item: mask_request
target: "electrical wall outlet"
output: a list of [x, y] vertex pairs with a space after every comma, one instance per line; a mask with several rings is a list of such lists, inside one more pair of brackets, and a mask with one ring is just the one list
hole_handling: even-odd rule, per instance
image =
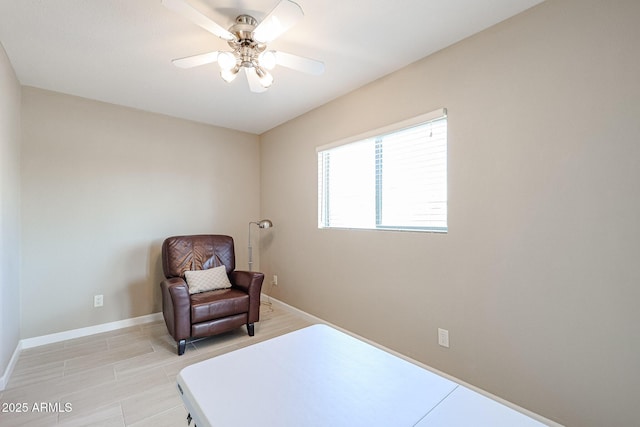
[[94, 298], [94, 307], [102, 307], [103, 305], [103, 295], [95, 295]]
[[275, 273], [272, 277], [272, 284], [276, 286], [278, 285], [278, 277]]
[[444, 347], [449, 348], [449, 334], [448, 330], [438, 328], [438, 343], [439, 345]]

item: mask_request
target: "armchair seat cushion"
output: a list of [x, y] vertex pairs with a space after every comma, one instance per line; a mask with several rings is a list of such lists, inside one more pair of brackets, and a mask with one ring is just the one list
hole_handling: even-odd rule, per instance
[[245, 292], [236, 288], [230, 288], [193, 294], [190, 296], [191, 302], [191, 324], [209, 321], [249, 311], [249, 295]]

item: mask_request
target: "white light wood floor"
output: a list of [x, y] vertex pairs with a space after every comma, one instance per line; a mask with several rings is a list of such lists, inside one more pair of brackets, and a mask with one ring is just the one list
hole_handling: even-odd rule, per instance
[[[0, 393], [1, 410], [15, 410], [17, 404], [27, 409], [26, 413], [0, 412], [0, 426], [134, 426], [139, 427], [186, 426], [186, 413], [176, 388], [175, 379], [181, 369], [194, 363], [310, 325], [307, 319], [279, 308], [262, 305], [261, 320], [257, 323], [255, 337], [249, 337], [244, 327], [232, 332], [189, 343], [183, 356], [177, 356], [176, 344], [167, 332], [165, 324], [161, 321], [33, 348], [22, 351], [6, 389]], [[43, 403], [46, 409], [40, 412], [33, 410], [41, 407]], [[70, 411], [66, 411], [65, 404], [70, 404]]]

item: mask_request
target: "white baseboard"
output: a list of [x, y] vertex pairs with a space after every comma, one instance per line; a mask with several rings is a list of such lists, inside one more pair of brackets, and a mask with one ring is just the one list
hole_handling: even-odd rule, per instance
[[139, 325], [156, 321], [163, 319], [163, 314], [160, 312], [147, 315], [86, 327], [32, 338], [28, 338], [21, 340], [21, 348], [26, 349], [67, 340], [115, 330], [127, 327]]
[[0, 391], [3, 391], [8, 383], [11, 375], [14, 369], [18, 359], [20, 353], [22, 349], [22, 343], [19, 341], [6, 368], [3, 374], [0, 378]]
[[272, 297], [262, 294], [272, 305], [288, 311], [293, 312], [313, 323], [322, 323], [328, 325], [345, 333], [407, 361], [435, 373], [500, 403], [514, 410], [524, 414], [550, 427], [564, 427], [564, 426], [519, 406], [468, 383], [411, 358], [354, 333], [301, 310]]
[[36, 337], [24, 339], [20, 340], [4, 373], [0, 379], [0, 391], [4, 390], [12, 373], [21, 351], [26, 349], [67, 340], [115, 330], [127, 327], [139, 325], [156, 321], [163, 319], [163, 314], [160, 312], [133, 318], [126, 319], [93, 326], [87, 327]]

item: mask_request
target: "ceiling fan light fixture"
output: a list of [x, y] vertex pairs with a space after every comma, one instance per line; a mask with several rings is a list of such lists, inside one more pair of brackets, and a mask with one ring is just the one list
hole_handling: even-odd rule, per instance
[[259, 78], [260, 83], [264, 88], [268, 88], [272, 85], [274, 80], [272, 75], [262, 67], [260, 66], [254, 68], [257, 75]]
[[271, 70], [275, 68], [277, 61], [275, 51], [271, 50], [262, 52], [259, 56], [258, 59], [260, 66], [268, 70]]
[[228, 71], [233, 69], [236, 65], [236, 59], [235, 55], [231, 52], [220, 52], [217, 59], [221, 70], [225, 70]]
[[188, 4], [192, 0], [161, 0], [166, 7], [182, 15], [213, 34], [227, 41], [231, 50], [210, 52], [173, 60], [174, 65], [183, 68], [189, 68], [217, 62], [220, 70], [221, 78], [226, 82], [233, 82], [240, 70], [244, 71], [248, 82], [250, 91], [256, 93], [263, 93], [274, 83], [274, 79], [268, 70], [274, 69], [276, 65], [315, 75], [323, 74], [324, 66], [322, 62], [300, 56], [267, 49], [267, 45], [297, 23], [304, 15], [302, 8], [293, 0], [279, 0], [278, 4], [259, 22], [250, 15], [242, 14], [237, 16], [234, 24], [227, 30]]
[[229, 83], [233, 81], [237, 77], [240, 67], [236, 66], [228, 70], [224, 70], [224, 69], [220, 71], [221, 78], [226, 82]]

